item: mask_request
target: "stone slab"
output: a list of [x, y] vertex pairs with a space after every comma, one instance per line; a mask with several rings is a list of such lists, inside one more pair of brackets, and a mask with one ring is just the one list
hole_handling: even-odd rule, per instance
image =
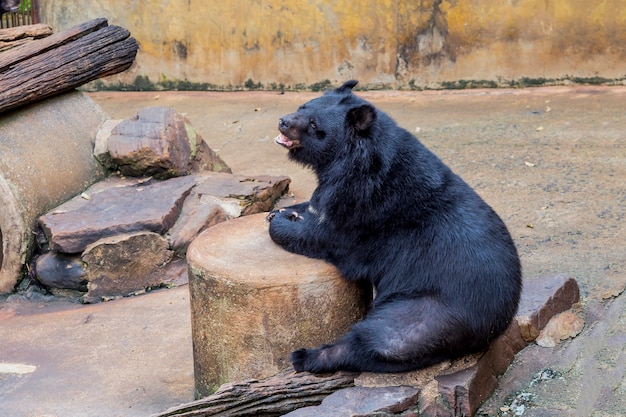
[[149, 232], [136, 232], [103, 238], [88, 246], [83, 253], [81, 258], [85, 265], [85, 276], [88, 291], [83, 297], [84, 302], [99, 302], [103, 297], [108, 298], [130, 295], [138, 291], [144, 291], [148, 288], [155, 287], [162, 283], [162, 271], [172, 258], [173, 252], [168, 249], [167, 241], [157, 233]]
[[364, 387], [356, 386], [338, 391], [325, 398], [319, 406], [301, 408], [284, 415], [290, 417], [343, 417], [382, 416], [400, 415], [417, 405], [420, 392], [419, 388], [405, 386], [389, 387]]
[[522, 337], [528, 342], [535, 340], [541, 331], [552, 317], [557, 314], [568, 309], [580, 299], [579, 289], [576, 280], [566, 275], [559, 274], [547, 277], [537, 278], [525, 281], [516, 319], [520, 327]]
[[83, 194], [58, 207], [53, 211], [40, 217], [39, 223], [47, 238], [51, 250], [63, 253], [80, 253], [90, 244], [106, 237], [143, 230], [163, 234], [176, 222], [184, 200], [196, 183], [194, 176], [185, 176], [159, 182], [143, 183], [133, 180], [126, 181], [124, 186], [112, 186], [99, 192]]
[[190, 242], [202, 231], [221, 222], [244, 215], [252, 214], [269, 211], [288, 188], [290, 181], [289, 177], [281, 176], [250, 176], [213, 172], [206, 172], [201, 174], [195, 174], [198, 184], [184, 202], [179, 218], [167, 234], [171, 247], [181, 255], [185, 253]]

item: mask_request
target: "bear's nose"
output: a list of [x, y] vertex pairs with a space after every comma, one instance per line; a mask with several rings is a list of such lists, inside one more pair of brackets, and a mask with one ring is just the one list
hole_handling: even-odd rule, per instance
[[284, 118], [280, 118], [279, 121], [279, 128], [282, 129], [287, 129], [290, 127], [290, 123], [286, 120]]

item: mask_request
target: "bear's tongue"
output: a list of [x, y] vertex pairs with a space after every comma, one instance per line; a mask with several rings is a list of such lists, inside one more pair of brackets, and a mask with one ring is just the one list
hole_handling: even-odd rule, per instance
[[280, 133], [275, 139], [275, 142], [278, 144], [283, 146], [287, 148], [291, 148], [293, 145], [293, 141], [289, 140], [284, 134]]

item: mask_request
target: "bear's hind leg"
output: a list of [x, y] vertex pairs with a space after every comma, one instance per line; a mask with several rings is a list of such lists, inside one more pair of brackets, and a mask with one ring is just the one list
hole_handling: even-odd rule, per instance
[[290, 358], [296, 371], [307, 371], [315, 373], [333, 372], [341, 370], [361, 372], [405, 372], [429, 366], [454, 356], [461, 344], [463, 331], [455, 326], [451, 315], [445, 306], [430, 298], [424, 298], [395, 301], [377, 307], [362, 321], [354, 325], [352, 329], [334, 344], [321, 346], [315, 349], [301, 349], [292, 353]]

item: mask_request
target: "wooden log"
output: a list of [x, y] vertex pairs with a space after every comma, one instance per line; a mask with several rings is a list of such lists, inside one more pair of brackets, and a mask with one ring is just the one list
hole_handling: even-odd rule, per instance
[[126, 70], [134, 61], [138, 48], [138, 44], [128, 31], [118, 26], [108, 26], [106, 19], [94, 19], [65, 31], [2, 53], [0, 57], [0, 113], [7, 110], [52, 96], [75, 88], [87, 82]]
[[33, 41], [33, 38], [21, 38], [13, 41], [1, 42], [0, 40], [0, 53], [4, 52], [5, 51], [25, 45]]
[[55, 34], [27, 47], [12, 51], [2, 55], [2, 60], [0, 60], [0, 74], [8, 68], [20, 62], [58, 47], [98, 30], [108, 25], [107, 20], [103, 18], [99, 18], [88, 21], [59, 33]]
[[45, 24], [37, 24], [33, 25], [19, 26], [12, 28], [4, 29], [0, 29], [0, 53], [1, 53], [10, 49], [27, 44], [41, 38], [52, 35], [52, 31], [51, 27]]
[[329, 375], [315, 375], [308, 373], [297, 373], [289, 371], [274, 376], [259, 380], [252, 380], [222, 385], [218, 391], [207, 397], [168, 410], [152, 417], [226, 417], [238, 417], [255, 416], [266, 417], [283, 415], [301, 407], [317, 405], [321, 403], [323, 399], [337, 390], [353, 386], [355, 377], [359, 374], [341, 372]]
[[35, 39], [41, 38], [52, 35], [52, 30], [50, 26], [46, 24], [37, 24], [33, 25], [18, 26], [11, 28], [4, 29], [0, 29], [0, 42], [9, 42], [24, 38], [28, 38]]

